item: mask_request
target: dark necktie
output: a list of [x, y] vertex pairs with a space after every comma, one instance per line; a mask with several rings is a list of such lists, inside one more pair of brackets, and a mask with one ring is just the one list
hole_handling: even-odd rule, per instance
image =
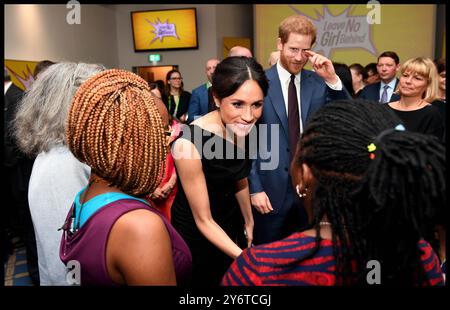
[[384, 90], [383, 90], [380, 102], [382, 103], [386, 103], [388, 102], [387, 95], [388, 97], [387, 90], [389, 87], [388, 85], [384, 85]]
[[295, 152], [297, 143], [300, 135], [300, 125], [298, 103], [296, 87], [294, 82], [295, 76], [291, 75], [288, 91], [288, 117], [289, 133], [290, 153], [292, 158]]

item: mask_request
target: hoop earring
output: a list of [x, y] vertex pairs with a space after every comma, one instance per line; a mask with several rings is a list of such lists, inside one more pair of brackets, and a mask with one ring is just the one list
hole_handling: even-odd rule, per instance
[[307, 188], [305, 188], [305, 192], [306, 193], [300, 193], [300, 185], [298, 184], [296, 185], [296, 189], [297, 195], [301, 198], [306, 197], [307, 193], [306, 192], [307, 192]]

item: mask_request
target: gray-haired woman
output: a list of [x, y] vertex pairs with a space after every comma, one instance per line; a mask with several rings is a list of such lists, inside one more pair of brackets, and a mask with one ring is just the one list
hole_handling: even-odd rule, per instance
[[25, 95], [18, 109], [14, 124], [14, 131], [19, 148], [25, 153], [31, 156], [37, 156], [34, 163], [30, 180], [28, 196], [30, 210], [35, 231], [38, 254], [40, 285], [67, 285], [66, 276], [66, 267], [59, 259], [59, 248], [62, 232], [58, 230], [64, 222], [66, 216], [74, 197], [79, 190], [88, 183], [90, 168], [76, 159], [69, 150], [66, 144], [65, 126], [72, 98], [80, 85], [91, 76], [105, 69], [102, 65], [81, 63], [64, 62], [53, 65], [43, 72], [39, 76]]

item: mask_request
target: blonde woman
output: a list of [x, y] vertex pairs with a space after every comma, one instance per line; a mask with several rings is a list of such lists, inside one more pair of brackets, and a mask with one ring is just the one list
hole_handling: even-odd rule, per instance
[[442, 140], [444, 132], [444, 123], [439, 111], [436, 107], [430, 104], [438, 97], [438, 76], [435, 65], [431, 59], [422, 57], [417, 57], [406, 61], [401, 68], [401, 74], [399, 83], [397, 87], [397, 91], [400, 96], [400, 100], [389, 103], [388, 107], [393, 110], [404, 123], [407, 130], [433, 135]]

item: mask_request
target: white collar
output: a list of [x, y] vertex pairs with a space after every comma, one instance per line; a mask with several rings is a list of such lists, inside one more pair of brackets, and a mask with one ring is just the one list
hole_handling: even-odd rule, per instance
[[397, 80], [395, 76], [393, 80], [392, 80], [388, 83], [387, 84], [382, 81], [381, 82], [381, 89], [383, 89], [385, 85], [388, 85], [391, 89], [395, 89], [396, 84], [396, 80]]
[[[292, 74], [288, 72], [285, 68], [281, 66], [280, 61], [281, 60], [278, 60], [277, 65], [277, 69], [280, 80], [283, 84], [288, 83], [290, 80]], [[295, 75], [295, 82], [300, 81], [301, 71], [299, 73]]]

